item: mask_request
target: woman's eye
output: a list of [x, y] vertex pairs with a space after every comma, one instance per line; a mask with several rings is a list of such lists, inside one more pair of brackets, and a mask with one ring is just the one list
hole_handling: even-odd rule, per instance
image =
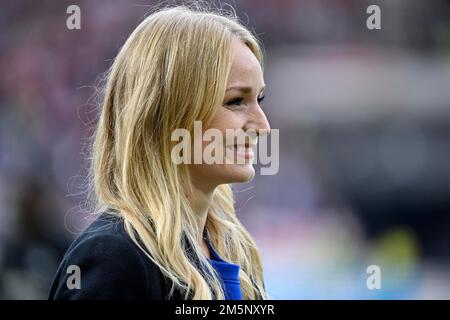
[[[240, 97], [239, 98], [235, 98], [228, 100], [225, 104], [228, 106], [241, 106], [239, 105], [243, 104], [244, 98]], [[266, 95], [262, 95], [262, 96], [257, 98], [257, 102], [260, 103], [264, 100], [265, 96]]]
[[226, 102], [226, 105], [230, 106], [234, 105], [237, 106], [241, 105], [241, 104], [243, 100], [243, 98], [235, 98], [233, 99], [232, 99]]

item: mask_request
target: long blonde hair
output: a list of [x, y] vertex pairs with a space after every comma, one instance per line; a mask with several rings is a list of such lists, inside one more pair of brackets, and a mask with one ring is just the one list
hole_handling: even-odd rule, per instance
[[[173, 143], [170, 138], [173, 129], [184, 128], [192, 132], [195, 119], [208, 123], [222, 101], [232, 61], [231, 43], [234, 38], [238, 38], [248, 46], [262, 65], [262, 52], [258, 41], [238, 20], [234, 13], [217, 13], [205, 9], [177, 6], [161, 9], [146, 17], [131, 34], [116, 57], [108, 73], [100, 117], [93, 138], [90, 173], [97, 209], [114, 209], [124, 220], [126, 231], [133, 240], [172, 282], [171, 295], [176, 287], [188, 299], [224, 299], [224, 293], [217, 275], [196, 244], [197, 235], [202, 232], [197, 225], [194, 212], [189, 203], [184, 186], [192, 186], [187, 166], [173, 164], [170, 156]], [[235, 214], [232, 190], [229, 185], [220, 185], [215, 190], [205, 226], [212, 244], [222, 258], [241, 267], [239, 275], [243, 299], [268, 299], [263, 280], [263, 272], [259, 255], [255, 242]], [[197, 258], [206, 268], [207, 272], [201, 272], [194, 262]], [[187, 242], [192, 245], [193, 251], [186, 250]]]

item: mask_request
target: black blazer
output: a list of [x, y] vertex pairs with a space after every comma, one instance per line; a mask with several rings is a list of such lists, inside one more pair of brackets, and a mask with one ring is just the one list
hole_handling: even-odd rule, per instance
[[[122, 218], [103, 213], [84, 231], [74, 241], [70, 246], [61, 262], [51, 286], [49, 300], [104, 299], [141, 299], [164, 300], [168, 298], [168, 294], [171, 287], [171, 281], [163, 275], [158, 266], [152, 262], [132, 240], [125, 231]], [[78, 265], [80, 272], [81, 288], [68, 289], [67, 280], [74, 275], [74, 271], [67, 268], [71, 265]], [[175, 290], [172, 299], [183, 299], [181, 293]]]

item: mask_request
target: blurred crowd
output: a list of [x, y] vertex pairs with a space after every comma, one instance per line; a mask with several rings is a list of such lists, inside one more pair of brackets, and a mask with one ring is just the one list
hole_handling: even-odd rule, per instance
[[[229, 2], [245, 24], [255, 31], [264, 44], [266, 53], [265, 72], [267, 95], [264, 108], [272, 127], [280, 129], [280, 169], [277, 175], [256, 177], [251, 183], [234, 186], [237, 212], [260, 246], [269, 293], [276, 299], [392, 299], [411, 299], [450, 298], [450, 170], [447, 162], [450, 157], [450, 6], [448, 1], [403, 0], [393, 1], [323, 0], [237, 0]], [[86, 150], [98, 110], [97, 84], [126, 38], [157, 1], [42, 1], [0, 1], [0, 253], [0, 299], [45, 299], [57, 267], [68, 245], [85, 224]], [[67, 30], [65, 9], [73, 3], [81, 7], [81, 30]], [[368, 290], [366, 283], [368, 265], [379, 265], [382, 271], [382, 290]], [[382, 30], [368, 30], [366, 9], [372, 3], [381, 7]]]

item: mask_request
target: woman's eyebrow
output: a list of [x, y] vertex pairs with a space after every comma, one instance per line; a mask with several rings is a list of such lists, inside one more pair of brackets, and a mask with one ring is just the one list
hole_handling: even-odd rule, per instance
[[235, 90], [240, 91], [244, 93], [248, 93], [252, 91], [252, 87], [240, 86], [232, 86], [234, 87], [230, 87], [225, 90], [228, 91]]
[[[252, 92], [252, 87], [244, 86], [234, 86], [226, 89], [226, 93], [227, 92], [231, 90], [235, 90], [240, 91], [244, 93], [248, 93]], [[263, 85], [260, 91], [260, 92], [264, 90], [265, 89], [265, 85]]]

